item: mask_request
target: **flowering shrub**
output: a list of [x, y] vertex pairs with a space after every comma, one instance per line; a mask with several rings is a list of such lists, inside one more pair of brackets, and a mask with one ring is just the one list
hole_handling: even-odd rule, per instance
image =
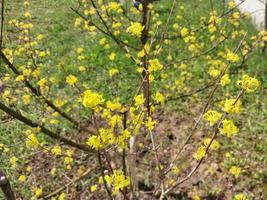
[[[69, 67], [63, 62], [50, 64], [49, 59], [52, 53], [45, 47], [45, 35], [34, 32], [33, 16], [28, 10], [31, 2], [24, 0], [25, 13], [22, 19], [9, 19], [8, 25], [12, 31], [7, 34], [15, 38], [13, 43], [4, 40], [0, 55], [4, 64], [1, 70], [1, 95], [0, 110], [21, 122], [24, 143], [19, 145], [29, 151], [39, 150], [47, 156], [47, 162], [53, 162], [54, 166], [48, 173], [56, 182], [62, 173], [72, 177], [70, 184], [54, 191], [34, 180], [27, 180], [32, 171], [31, 166], [17, 157], [15, 152], [10, 154], [10, 168], [19, 173], [18, 181], [27, 186], [31, 194], [19, 194], [29, 199], [50, 198], [67, 199], [66, 188], [86, 178], [90, 197], [100, 199], [144, 199], [140, 181], [148, 170], [152, 173], [148, 179], [153, 186], [150, 195], [162, 200], [171, 195], [182, 184], [193, 176], [208, 156], [221, 149], [220, 138], [225, 137], [230, 138], [236, 136], [242, 127], [235, 116], [241, 114], [246, 108], [241, 99], [249, 93], [255, 92], [260, 86], [260, 82], [252, 75], [245, 72], [235, 73], [244, 67], [252, 52], [266, 41], [266, 31], [252, 37], [242, 26], [241, 22], [246, 16], [239, 13], [235, 4], [231, 1], [226, 5], [209, 5], [211, 10], [199, 19], [190, 20], [185, 7], [174, 0], [168, 2], [165, 9], [161, 1], [145, 0], [139, 1], [138, 6], [133, 6], [131, 2], [126, 2], [95, 0], [80, 0], [78, 8], [71, 8], [77, 17], [74, 21], [74, 26], [82, 35], [87, 34], [93, 41], [91, 45], [76, 46], [73, 55], [75, 66]], [[162, 110], [167, 109], [170, 103], [183, 97], [192, 96], [203, 106], [195, 123], [190, 123], [191, 128], [185, 141], [179, 141], [171, 153], [175, 155], [163, 157], [161, 153], [168, 147], [160, 139], [156, 128], [161, 124], [157, 117]], [[182, 170], [186, 173], [181, 175], [182, 166], [179, 160], [181, 154], [189, 144], [200, 124], [206, 125], [206, 121], [209, 126], [201, 145], [194, 147], [190, 158], [192, 165]], [[140, 155], [140, 151], [145, 151], [153, 162], [144, 167], [137, 166], [137, 161], [146, 163]], [[243, 170], [237, 166], [231, 166], [228, 172], [237, 179]], [[100, 59], [104, 60], [102, 73], [95, 75], [93, 67]], [[100, 47], [100, 56], [96, 58], [95, 53], [88, 54], [88, 49], [93, 52], [95, 47]], [[249, 199], [245, 193], [235, 194], [234, 199]], [[9, 149], [4, 144], [0, 148], [9, 155]], [[201, 74], [195, 75], [195, 69], [201, 70]], [[40, 180], [48, 174], [40, 174]], [[219, 104], [214, 100], [219, 96]], [[217, 9], [223, 6], [224, 10]]]

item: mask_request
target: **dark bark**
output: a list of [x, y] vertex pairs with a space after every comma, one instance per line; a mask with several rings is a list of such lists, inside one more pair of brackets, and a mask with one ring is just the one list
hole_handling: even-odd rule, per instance
[[0, 170], [0, 187], [3, 192], [6, 199], [7, 200], [15, 200], [15, 196], [13, 192], [10, 184], [9, 181], [6, 176], [2, 170]]

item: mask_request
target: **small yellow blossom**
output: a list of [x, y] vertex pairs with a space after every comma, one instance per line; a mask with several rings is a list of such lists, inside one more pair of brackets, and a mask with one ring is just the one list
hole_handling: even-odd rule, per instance
[[231, 9], [235, 7], [236, 6], [234, 0], [232, 0], [228, 2], [228, 7]]
[[242, 87], [245, 91], [249, 93], [252, 92], [253, 92], [259, 87], [260, 83], [256, 78], [251, 77], [247, 75], [243, 75], [242, 79], [238, 81], [237, 82], [238, 85]]
[[112, 61], [114, 61], [116, 57], [116, 55], [113, 51], [109, 56], [109, 59]]
[[[220, 147], [220, 143], [216, 140], [214, 139], [211, 144], [210, 147], [210, 149], [215, 150], [216, 150]], [[204, 146], [206, 147], [210, 144], [211, 140], [210, 138], [205, 138], [204, 141]]]
[[97, 190], [98, 189], [98, 185], [93, 185], [90, 187], [90, 191], [93, 192]]
[[66, 77], [66, 84], [67, 82], [70, 86], [74, 86], [75, 85], [77, 81], [77, 77], [73, 75], [70, 75]]
[[153, 130], [156, 124], [156, 122], [150, 117], [149, 116], [145, 123], [145, 125], [150, 132]]
[[183, 37], [187, 36], [189, 32], [187, 28], [183, 27], [181, 30], [181, 36]]
[[81, 26], [82, 19], [79, 17], [77, 18], [76, 18], [74, 23], [74, 27], [77, 27]]
[[220, 133], [227, 136], [228, 137], [230, 137], [236, 135], [238, 133], [238, 129], [231, 120], [225, 119], [224, 119], [222, 123], [223, 123], [223, 128], [220, 128]]
[[58, 200], [65, 200], [66, 196], [66, 194], [64, 192], [60, 194], [58, 198]]
[[130, 178], [125, 176], [122, 170], [114, 170], [112, 176], [107, 175], [106, 174], [105, 179], [108, 184], [108, 185], [112, 185], [112, 193], [115, 195], [121, 190], [130, 185]]
[[231, 174], [236, 178], [238, 178], [241, 172], [241, 168], [236, 166], [232, 166], [229, 170], [230, 174]]
[[230, 84], [231, 80], [229, 77], [229, 74], [224, 74], [226, 75], [223, 75], [220, 81], [220, 84], [223, 86]]
[[20, 175], [18, 179], [20, 183], [21, 182], [25, 182], [26, 180], [26, 176], [24, 175]]
[[249, 200], [249, 198], [247, 197], [248, 196], [242, 193], [240, 193], [234, 196], [234, 200]]
[[51, 151], [52, 154], [56, 156], [63, 154], [62, 153], [61, 147], [57, 145], [58, 146], [53, 147]]
[[204, 146], [200, 146], [197, 151], [194, 155], [193, 157], [197, 160], [201, 160], [206, 154], [206, 148]]
[[109, 76], [112, 77], [119, 73], [119, 70], [115, 68], [111, 68], [109, 71]]
[[135, 106], [140, 106], [144, 104], [145, 100], [143, 95], [141, 94], [142, 95], [138, 95], [134, 97], [135, 102]]
[[29, 148], [33, 148], [33, 149], [38, 147], [39, 143], [39, 142], [35, 134], [33, 133], [32, 133], [28, 135], [27, 136], [25, 140], [26, 146]]
[[99, 150], [103, 145], [102, 146], [101, 142], [102, 144], [100, 136], [94, 136], [96, 135], [92, 136], [87, 140], [86, 144], [94, 149]]
[[43, 191], [41, 188], [34, 188], [34, 196], [36, 197], [40, 197], [42, 195]]
[[164, 104], [165, 99], [163, 95], [159, 92], [156, 92], [155, 97], [156, 102], [161, 103], [159, 104]]
[[[230, 114], [232, 113], [236, 113], [239, 114], [243, 111], [242, 102], [239, 100], [237, 100], [237, 101], [234, 99], [226, 99], [224, 102], [224, 104], [222, 110]], [[236, 103], [234, 104], [236, 105], [233, 105], [235, 101], [236, 101]]]
[[96, 93], [94, 93], [90, 90], [86, 90], [82, 95], [82, 104], [86, 107], [93, 109], [95, 109], [97, 105], [99, 105], [103, 100], [102, 95], [100, 95]]
[[153, 60], [149, 60], [149, 72], [156, 71], [158, 71], [162, 69], [163, 67], [161, 63], [160, 63], [158, 59], [151, 59]]
[[203, 116], [203, 118], [205, 121], [209, 121], [211, 126], [215, 125], [221, 117], [222, 115], [222, 114], [218, 112], [213, 110], [211, 110], [207, 111]]
[[180, 168], [176, 167], [178, 166], [173, 166], [172, 169], [172, 173], [176, 175], [180, 173]]
[[221, 71], [213, 68], [210, 68], [208, 72], [210, 76], [215, 78], [219, 76], [221, 72], [219, 72]]
[[79, 54], [83, 53], [84, 51], [85, 50], [81, 47], [80, 47], [76, 49], [76, 53]]
[[31, 102], [31, 96], [27, 94], [26, 94], [22, 96], [22, 98], [24, 105], [29, 105]]
[[226, 59], [226, 60], [231, 61], [229, 62], [235, 63], [239, 62], [240, 58], [239, 57], [236, 53], [230, 52], [228, 54], [227, 52]]
[[10, 158], [10, 162], [13, 169], [16, 168], [18, 159], [14, 156]]
[[144, 28], [144, 26], [142, 26], [142, 24], [138, 22], [132, 22], [130, 26], [126, 29], [126, 32], [130, 33], [130, 34], [139, 38], [141, 37], [142, 32]]

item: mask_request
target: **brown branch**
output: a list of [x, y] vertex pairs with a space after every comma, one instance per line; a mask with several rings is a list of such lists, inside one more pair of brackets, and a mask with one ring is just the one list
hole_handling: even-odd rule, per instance
[[[24, 82], [27, 88], [29, 88], [32, 93], [38, 97], [39, 97], [44, 100], [45, 103], [50, 107], [57, 112], [63, 117], [73, 124], [74, 124], [75, 127], [80, 128], [87, 131], [88, 130], [80, 126], [80, 125], [78, 121], [77, 121], [71, 117], [66, 113], [53, 104], [53, 103], [44, 96], [41, 94], [40, 90], [34, 87], [28, 80], [24, 80]], [[16, 69], [16, 68], [9, 60], [3, 52], [1, 49], [0, 54], [0, 56], [3, 60], [4, 62], [15, 74], [20, 75], [22, 74]]]
[[50, 130], [46, 128], [42, 125], [36, 123], [22, 115], [16, 111], [5, 105], [1, 102], [0, 103], [0, 109], [9, 115], [23, 123], [33, 128], [41, 127], [41, 132], [54, 139], [61, 141], [65, 144], [90, 153], [96, 153], [86, 145], [77, 143], [69, 139], [59, 135], [60, 134], [55, 133]]
[[92, 168], [94, 169], [89, 169], [80, 176], [75, 178], [71, 181], [65, 185], [61, 187], [50, 193], [51, 194], [44, 195], [37, 199], [44, 200], [50, 199], [58, 194], [63, 191], [70, 186], [74, 184], [82, 179], [87, 177], [91, 172], [96, 170], [96, 168]]
[[[167, 174], [170, 170], [172, 165], [178, 158], [183, 151], [185, 147], [188, 143], [192, 137], [198, 126], [203, 116], [209, 107], [215, 93], [219, 87], [221, 79], [229, 67], [230, 65], [230, 63], [228, 63], [222, 71], [216, 82], [214, 87], [206, 103], [205, 104], [203, 109], [197, 120], [194, 125], [185, 141], [181, 147], [177, 152], [176, 156], [175, 157], [172, 161], [167, 169], [164, 174]], [[234, 51], [235, 54], [241, 47], [243, 42], [244, 41], [247, 34], [247, 32], [246, 32], [242, 39], [239, 42], [237, 46]]]
[[6, 200], [16, 200], [15, 197], [14, 192], [12, 190], [10, 183], [8, 179], [2, 170], [0, 170], [0, 187], [4, 194], [6, 198]]
[[[195, 173], [198, 169], [200, 165], [201, 165], [205, 158], [205, 156], [200, 159], [195, 167], [189, 172], [187, 176], [182, 179], [175, 184], [171, 186], [166, 190], [164, 194], [162, 194], [160, 200], [163, 200], [166, 195], [168, 194], [178, 186], [180, 185], [191, 178]], [[218, 124], [215, 129], [214, 133], [211, 139], [211, 140], [207, 146], [205, 150], [205, 154], [206, 156], [209, 151], [211, 146], [216, 137], [219, 132], [219, 128], [221, 127], [223, 120], [229, 115], [225, 112], [223, 116], [221, 118]], [[245, 91], [243, 88], [237, 96], [235, 100], [232, 105], [234, 106], [239, 99], [244, 95]]]

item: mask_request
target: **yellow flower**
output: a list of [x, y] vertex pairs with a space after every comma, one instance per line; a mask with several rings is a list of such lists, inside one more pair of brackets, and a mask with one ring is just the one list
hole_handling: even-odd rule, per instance
[[260, 83], [256, 78], [250, 77], [247, 75], [243, 75], [242, 79], [238, 81], [237, 80], [237, 84], [247, 92], [249, 92], [247, 93], [253, 92], [259, 87]]
[[51, 151], [52, 154], [56, 156], [61, 155], [62, 151], [60, 146], [56, 145], [58, 146], [53, 147]]
[[10, 158], [10, 162], [12, 166], [12, 168], [16, 168], [18, 159], [14, 156]]
[[112, 1], [107, 5], [108, 12], [109, 11], [115, 11], [119, 13], [123, 12], [122, 11], [121, 6], [119, 3]]
[[241, 168], [236, 166], [232, 166], [229, 170], [230, 174], [232, 174], [232, 175], [236, 177], [234, 178], [238, 178], [241, 172]]
[[202, 146], [200, 146], [197, 151], [194, 155], [193, 157], [197, 160], [201, 160], [206, 154], [206, 147]]
[[122, 107], [120, 103], [119, 102], [115, 102], [107, 101], [106, 105], [108, 109], [109, 108], [111, 111], [119, 110], [117, 111], [121, 110]]
[[82, 19], [79, 17], [80, 18], [76, 18], [74, 23], [74, 27], [78, 27], [81, 26]]
[[223, 121], [223, 128], [220, 128], [220, 133], [227, 136], [228, 137], [230, 137], [236, 135], [238, 133], [238, 129], [231, 120], [225, 119]]
[[181, 36], [183, 37], [187, 36], [189, 32], [187, 28], [183, 27], [181, 30]]
[[249, 200], [249, 199], [245, 194], [241, 193], [238, 194], [234, 196], [234, 200]]
[[218, 112], [213, 110], [211, 110], [207, 111], [203, 116], [203, 118], [205, 121], [209, 121], [210, 122], [210, 126], [212, 126], [217, 123], [220, 118], [221, 118], [222, 114]]
[[25, 105], [29, 105], [31, 102], [31, 96], [26, 94], [27, 95], [23, 95], [22, 98], [23, 102]]
[[236, 113], [239, 114], [243, 111], [242, 102], [239, 100], [236, 101], [235, 105], [233, 105], [235, 101], [235, 99], [226, 99], [224, 102], [224, 104], [222, 110], [230, 114], [232, 113]]
[[37, 40], [41, 40], [45, 37], [44, 36], [43, 34], [39, 34], [36, 38]]
[[63, 191], [63, 193], [61, 193], [58, 199], [59, 200], [65, 200], [66, 195]]
[[229, 0], [228, 6], [230, 9], [234, 8], [236, 6], [234, 1], [232, 0], [230, 2]]
[[41, 188], [35, 188], [34, 191], [34, 196], [36, 197], [40, 197], [42, 195], [43, 191]]
[[46, 84], [46, 82], [47, 82], [45, 78], [43, 78], [39, 80], [37, 84], [41, 87], [39, 88], [44, 88]]
[[80, 72], [82, 72], [86, 71], [86, 68], [83, 66], [79, 66], [78, 68]]
[[64, 163], [67, 164], [69, 164], [73, 162], [73, 158], [68, 156], [67, 155], [64, 159]]
[[76, 49], [77, 54], [80, 54], [84, 52], [84, 49], [81, 47], [80, 47]]
[[20, 175], [18, 179], [20, 183], [21, 182], [25, 182], [26, 180], [26, 176], [24, 175]]
[[225, 76], [224, 74], [220, 81], [220, 84], [223, 86], [230, 84], [231, 80], [229, 77], [229, 74], [225, 74]]
[[117, 115], [112, 116], [109, 120], [109, 122], [108, 122], [111, 127], [114, 127], [122, 121], [121, 116], [116, 114]]
[[113, 51], [109, 56], [109, 59], [112, 61], [114, 61], [116, 57], [116, 55]]
[[97, 190], [98, 186], [96, 185], [92, 185], [90, 188], [91, 192], [93, 192]]
[[240, 59], [238, 55], [232, 52], [228, 52], [230, 53], [227, 53], [226, 58], [226, 60], [231, 61], [229, 62], [235, 63], [239, 62]]
[[32, 16], [33, 15], [29, 12], [25, 12], [24, 15], [26, 17], [31, 18]]
[[70, 86], [74, 86], [77, 81], [77, 77], [73, 75], [70, 75], [66, 77], [66, 84], [67, 82]]
[[99, 40], [99, 44], [103, 46], [103, 44], [104, 46], [106, 42], [106, 38], [102, 38]]
[[109, 76], [112, 77], [119, 73], [119, 70], [115, 68], [113, 68], [109, 70]]
[[156, 124], [156, 122], [150, 117], [148, 117], [147, 122], [146, 120], [145, 125], [149, 131], [152, 131], [154, 128]]
[[142, 24], [138, 22], [131, 22], [131, 24], [126, 30], [126, 32], [131, 34], [132, 35], [138, 37], [138, 38], [141, 37], [142, 32], [144, 28], [144, 26], [142, 26]]
[[192, 197], [192, 200], [201, 200], [199, 196], [196, 194]]
[[118, 135], [117, 141], [118, 145], [120, 148], [121, 149], [125, 149], [127, 146], [127, 141], [131, 136], [130, 130], [129, 132], [126, 128], [126, 130], [124, 130], [122, 134], [119, 136]]
[[130, 185], [130, 178], [124, 175], [123, 171], [121, 170], [114, 170], [112, 176], [106, 175], [104, 177], [108, 185], [112, 185], [112, 194], [115, 195], [121, 190]]
[[135, 106], [140, 106], [144, 104], [145, 100], [143, 95], [141, 94], [142, 95], [138, 95], [134, 97], [135, 102]]
[[82, 104], [86, 107], [93, 109], [95, 109], [97, 105], [98, 105], [103, 101], [102, 97], [103, 96], [96, 93], [94, 93], [90, 90], [86, 90], [82, 95]]
[[145, 55], [149, 53], [150, 47], [148, 43], [146, 44], [145, 44], [143, 49], [139, 52], [137, 56], [140, 58], [144, 57]]
[[101, 140], [100, 136], [94, 136], [96, 135], [92, 136], [87, 140], [86, 144], [94, 149], [99, 150], [103, 145], [101, 144]]
[[215, 77], [219, 76], [221, 72], [219, 72], [221, 71], [213, 68], [210, 68], [208, 72], [210, 76], [215, 78]]
[[158, 71], [162, 69], [163, 67], [161, 63], [160, 63], [158, 59], [151, 59], [153, 60], [149, 60], [149, 70], [148, 68], [149, 72], [155, 71]]
[[38, 147], [39, 143], [39, 142], [35, 134], [33, 133], [32, 133], [28, 135], [27, 136], [25, 140], [26, 146], [29, 148], [33, 148], [33, 149]]
[[19, 82], [21, 82], [25, 80], [25, 77], [22, 75], [18, 75], [15, 80]]
[[176, 167], [178, 166], [173, 166], [172, 169], [172, 173], [176, 175], [180, 173], [180, 168]]
[[[216, 150], [220, 147], [220, 143], [216, 140], [214, 139], [211, 144], [210, 147], [210, 149], [215, 150]], [[204, 146], [206, 147], [210, 144], [211, 140], [210, 138], [205, 138], [204, 141]]]
[[163, 95], [159, 92], [156, 92], [155, 97], [156, 102], [161, 103], [159, 104], [164, 104], [165, 99]]

